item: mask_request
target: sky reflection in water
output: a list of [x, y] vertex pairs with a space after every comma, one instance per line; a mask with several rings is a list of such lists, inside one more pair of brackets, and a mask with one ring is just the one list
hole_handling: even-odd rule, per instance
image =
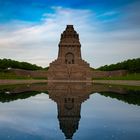
[[[28, 140], [26, 139], [35, 140], [62, 140], [69, 137], [74, 133], [72, 137], [75, 140], [94, 140], [92, 139], [101, 140], [136, 140], [140, 139], [140, 108], [139, 104], [140, 102], [140, 98], [139, 91], [135, 92], [132, 91], [127, 94], [117, 93], [112, 92], [104, 88], [105, 92], [101, 91], [102, 92], [90, 92], [86, 90], [86, 93], [83, 89], [91, 87], [86, 86], [69, 85], [63, 86], [59, 85], [49, 89], [49, 94], [45, 92], [39, 92], [34, 96], [30, 96], [24, 99], [21, 99], [22, 95], [30, 94], [26, 92], [17, 93], [13, 93], [17, 90], [13, 91], [12, 96], [18, 96], [17, 98], [10, 100], [11, 95], [6, 95], [2, 89], [0, 95], [0, 140], [5, 140], [9, 139], [14, 140]], [[133, 93], [137, 100], [138, 101], [130, 103], [130, 97], [132, 100]], [[109, 95], [113, 97], [112, 99]], [[119, 98], [120, 100], [116, 99]]]

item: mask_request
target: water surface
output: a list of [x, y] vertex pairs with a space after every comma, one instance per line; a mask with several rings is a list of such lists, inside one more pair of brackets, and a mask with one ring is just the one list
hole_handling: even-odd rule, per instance
[[133, 90], [116, 86], [96, 85], [91, 85], [88, 83], [65, 83], [47, 83], [49, 84], [8, 86], [0, 87], [0, 140], [55, 140], [71, 139], [76, 140], [136, 140], [140, 139], [140, 93], [139, 89]]

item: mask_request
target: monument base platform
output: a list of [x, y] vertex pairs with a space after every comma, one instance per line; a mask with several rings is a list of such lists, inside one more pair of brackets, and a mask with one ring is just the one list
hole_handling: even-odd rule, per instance
[[82, 80], [91, 81], [92, 73], [89, 67], [82, 66], [77, 64], [72, 64], [68, 65], [65, 64], [61, 65], [51, 65], [48, 71], [48, 80], [63, 80], [68, 81], [66, 80], [70, 81], [73, 80], [71, 81], [75, 80], [80, 81]]

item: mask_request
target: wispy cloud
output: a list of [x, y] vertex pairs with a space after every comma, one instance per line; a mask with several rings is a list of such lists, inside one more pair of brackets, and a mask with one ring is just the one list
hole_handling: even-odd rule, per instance
[[[57, 57], [58, 46], [59, 38], [61, 33], [64, 29], [66, 25], [66, 24], [70, 24], [79, 23], [75, 25], [77, 26], [76, 27], [84, 28], [87, 24], [86, 23], [90, 14], [90, 11], [86, 10], [79, 10], [56, 7], [53, 7], [54, 11], [54, 13], [48, 15], [47, 13], [43, 15], [43, 18], [41, 23], [34, 25], [30, 25], [25, 23], [21, 23], [21, 21], [12, 22], [11, 24], [6, 25], [1, 28], [3, 29], [0, 35], [0, 56], [3, 57], [9, 57], [15, 59], [21, 60], [25, 60], [33, 63], [37, 63], [36, 62], [37, 58], [41, 60], [39, 61], [41, 62], [36, 64], [39, 64], [45, 66], [47, 66], [51, 61]], [[18, 24], [22, 24], [21, 28]], [[41, 63], [42, 60], [43, 63]], [[20, 28], [15, 28], [18, 27]]]
[[[41, 22], [37, 23], [24, 22], [20, 21], [15, 21], [5, 25], [0, 25], [1, 32], [0, 33], [0, 57], [2, 58], [7, 57], [5, 58], [10, 58], [22, 61], [26, 61], [40, 65], [44, 66], [48, 66], [50, 62], [57, 58], [58, 49], [58, 45], [61, 33], [65, 28], [66, 24], [73, 24], [76, 30], [80, 35], [80, 39], [82, 46], [82, 52], [83, 58], [87, 60], [92, 66], [97, 67], [101, 65], [112, 63], [126, 59], [135, 57], [139, 57], [138, 51], [140, 51], [139, 47], [140, 41], [138, 34], [140, 34], [140, 30], [136, 28], [125, 28], [125, 24], [127, 27], [129, 23], [124, 22], [127, 17], [133, 16], [128, 12], [124, 14], [122, 19], [118, 19], [116, 24], [114, 20], [107, 23], [105, 23], [97, 17], [96, 13], [91, 10], [87, 9], [82, 9], [66, 8], [59, 6], [57, 7], [52, 7], [52, 13], [47, 12], [43, 14]], [[102, 13], [102, 16], [111, 16], [116, 14], [121, 11], [114, 11], [106, 13]], [[122, 23], [123, 28], [119, 28]], [[113, 29], [108, 29], [113, 26]], [[132, 6], [135, 7], [135, 5]]]
[[105, 12], [101, 14], [98, 15], [98, 17], [104, 17], [109, 16], [113, 16], [119, 13], [116, 11], [108, 11], [106, 12]]

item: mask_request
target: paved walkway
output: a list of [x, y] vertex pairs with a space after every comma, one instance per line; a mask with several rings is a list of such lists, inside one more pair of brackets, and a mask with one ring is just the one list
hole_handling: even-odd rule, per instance
[[119, 85], [123, 85], [136, 86], [140, 86], [140, 80], [93, 80], [93, 83], [97, 83], [106, 84], [110, 84]]
[[86, 83], [91, 82], [89, 83], [93, 82], [93, 83], [108, 84], [123, 85], [136, 86], [140, 86], [140, 81], [134, 80], [98, 80], [88, 81], [84, 80], [86, 81], [74, 80], [0, 80], [0, 85], [5, 85], [20, 84], [25, 84], [40, 83], [55, 82], [65, 83], [70, 82], [74, 82], [72, 83], [77, 82], [82, 82]]
[[4, 79], [0, 80], [0, 85], [5, 85], [20, 84], [27, 84], [36, 83], [40, 83], [55, 82], [63, 83], [74, 82], [72, 83], [77, 82], [81, 82], [88, 83], [88, 82], [92, 83], [94, 81], [90, 81], [82, 80], [84, 81], [76, 80], [15, 80], [17, 79], [14, 80], [10, 79], [12, 80], [7, 79]]
[[6, 85], [19, 84], [26, 84], [39, 83], [44, 83], [48, 81], [46, 80], [0, 80], [0, 85]]

